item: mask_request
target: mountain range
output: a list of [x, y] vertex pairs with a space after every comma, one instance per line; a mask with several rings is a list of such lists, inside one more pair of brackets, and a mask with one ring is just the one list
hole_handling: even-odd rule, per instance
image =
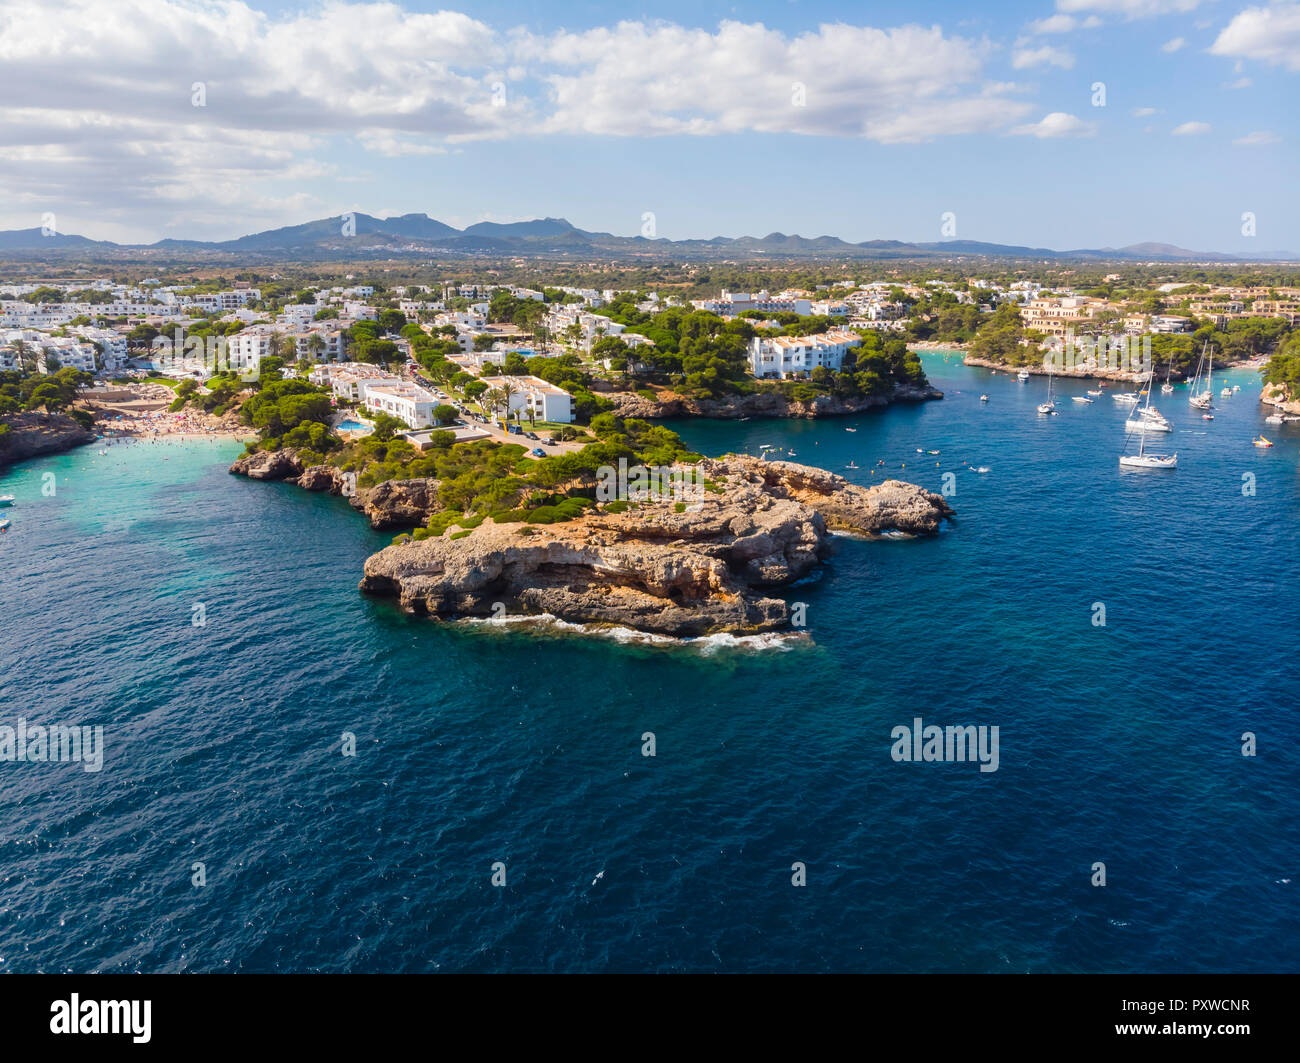
[[579, 229], [561, 217], [506, 223], [482, 222], [459, 229], [418, 212], [383, 219], [360, 212], [259, 232], [226, 241], [164, 239], [152, 244], [120, 244], [73, 235], [44, 234], [40, 228], [0, 231], [0, 252], [22, 257], [52, 253], [61, 258], [73, 254], [86, 258], [160, 255], [166, 257], [191, 255], [292, 260], [331, 260], [416, 255], [559, 257], [585, 256], [690, 259], [917, 259], [961, 257], [1046, 260], [1200, 262], [1300, 262], [1300, 254], [1276, 251], [1245, 255], [1190, 250], [1163, 243], [1139, 243], [1117, 248], [1059, 250], [965, 240], [920, 243], [878, 239], [854, 243], [831, 236], [806, 237], [775, 232], [759, 237], [670, 240], [618, 236]]

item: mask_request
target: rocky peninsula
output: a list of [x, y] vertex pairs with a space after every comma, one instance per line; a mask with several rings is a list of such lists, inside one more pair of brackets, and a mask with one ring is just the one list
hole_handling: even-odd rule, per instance
[[791, 618], [787, 603], [766, 593], [808, 575], [831, 554], [833, 530], [871, 537], [890, 532], [918, 536], [935, 534], [952, 512], [940, 496], [894, 479], [866, 489], [825, 471], [797, 464], [741, 457], [702, 461], [702, 471], [719, 490], [693, 502], [644, 501], [619, 513], [598, 509], [571, 521], [549, 525], [486, 522], [459, 532], [454, 525], [441, 537], [393, 545], [368, 558], [359, 588], [366, 593], [394, 597], [411, 613], [447, 618], [511, 615], [550, 615], [572, 623], [620, 626], [670, 636], [762, 633], [790, 628]]

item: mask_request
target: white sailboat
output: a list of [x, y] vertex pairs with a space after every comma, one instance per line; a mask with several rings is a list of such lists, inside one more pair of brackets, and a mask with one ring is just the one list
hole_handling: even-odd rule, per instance
[[1049, 384], [1047, 401], [1038, 405], [1037, 410], [1038, 414], [1043, 415], [1054, 415], [1056, 411], [1055, 403], [1053, 397], [1053, 386], [1052, 365], [1049, 363]]
[[[1203, 348], [1201, 359], [1197, 368], [1197, 372], [1189, 393], [1189, 403], [1198, 409], [1207, 410], [1211, 408], [1212, 402], [1212, 349], [1207, 342]], [[1205, 361], [1207, 350], [1209, 355], [1208, 372], [1203, 381], [1201, 375], [1202, 365]]]
[[1161, 393], [1167, 395], [1173, 393], [1175, 389], [1170, 380], [1170, 376], [1172, 368], [1172, 356], [1167, 365], [1167, 372], [1166, 381], [1162, 384]]
[[[1122, 453], [1119, 457], [1120, 467], [1150, 469], [1175, 468], [1177, 464], [1177, 454], [1166, 455], [1153, 453], [1148, 455], [1145, 450], [1146, 429], [1136, 432], [1139, 439], [1139, 451], [1135, 454]], [[1148, 420], [1147, 413], [1150, 409], [1150, 386], [1147, 390], [1147, 402], [1138, 421], [1142, 423]], [[1131, 428], [1126, 440], [1132, 437], [1133, 432]], [[1127, 424], [1131, 426], [1134, 422], [1130, 420]]]

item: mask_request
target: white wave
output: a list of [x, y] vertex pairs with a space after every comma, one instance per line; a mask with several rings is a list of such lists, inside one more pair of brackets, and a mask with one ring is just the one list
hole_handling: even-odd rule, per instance
[[721, 633], [706, 636], [678, 637], [642, 631], [618, 625], [573, 623], [550, 614], [516, 614], [497, 617], [463, 617], [458, 621], [465, 624], [501, 628], [518, 625], [559, 634], [576, 634], [606, 638], [621, 644], [690, 647], [705, 655], [711, 655], [725, 649], [737, 649], [753, 651], [788, 651], [798, 645], [812, 643], [810, 634], [801, 631], [771, 632], [752, 635], [737, 635]]

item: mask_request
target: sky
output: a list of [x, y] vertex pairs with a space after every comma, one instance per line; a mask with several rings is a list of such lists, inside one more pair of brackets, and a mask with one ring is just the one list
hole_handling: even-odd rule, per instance
[[955, 238], [1065, 249], [1121, 246], [1146, 240], [1242, 254], [1300, 250], [1296, 101], [1300, 100], [1300, 3], [1232, 0], [1030, 0], [1008, 3], [658, 2], [616, 14], [607, 3], [493, 0], [449, 4], [231, 0], [0, 0], [0, 229], [52, 225], [57, 231], [131, 243], [173, 238], [220, 239], [351, 211], [383, 216], [420, 211], [452, 225], [563, 216], [582, 229], [677, 239], [786, 233], [923, 242]]

